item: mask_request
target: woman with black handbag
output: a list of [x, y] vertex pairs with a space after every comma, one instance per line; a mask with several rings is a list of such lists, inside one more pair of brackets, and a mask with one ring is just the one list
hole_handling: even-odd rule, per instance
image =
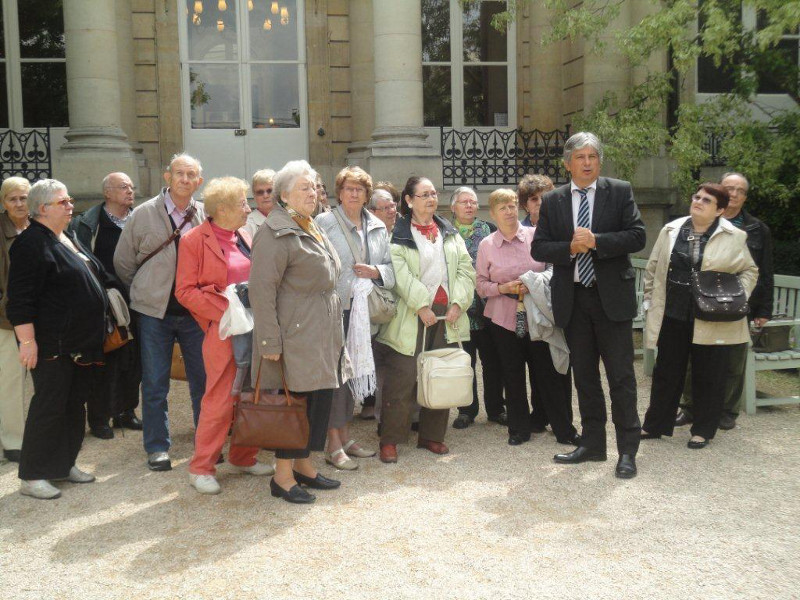
[[336, 251], [325, 233], [311, 219], [317, 203], [315, 185], [317, 174], [306, 161], [290, 161], [274, 177], [274, 193], [279, 202], [258, 230], [253, 241], [249, 296], [254, 318], [253, 347], [253, 378], [257, 378], [259, 364], [262, 370], [260, 388], [284, 390], [283, 369], [287, 388], [294, 395], [305, 396], [310, 431], [306, 447], [298, 450], [276, 449], [276, 471], [270, 485], [272, 495], [293, 503], [311, 503], [316, 498], [298, 485], [324, 490], [338, 488], [341, 482], [319, 475], [311, 460], [309, 452], [324, 450], [333, 391], [342, 384], [342, 374], [349, 366], [344, 347], [341, 303], [335, 288], [342, 270]]
[[[721, 414], [727, 362], [732, 345], [749, 343], [749, 336], [746, 315], [746, 297], [753, 289], [757, 280], [758, 270], [746, 246], [746, 234], [721, 216], [729, 201], [729, 194], [721, 185], [704, 182], [692, 197], [689, 216], [668, 223], [661, 231], [650, 256], [645, 275], [643, 307], [646, 311], [645, 347], [658, 349], [651, 390], [650, 404], [642, 428], [642, 439], [652, 439], [672, 435], [688, 362], [692, 364], [692, 391], [695, 402], [695, 418], [688, 447], [692, 449], [704, 448], [715, 435]], [[740, 306], [743, 312], [730, 308]], [[707, 280], [716, 282], [709, 286]]]
[[346, 386], [342, 386], [334, 392], [329, 425], [326, 461], [338, 469], [355, 470], [359, 465], [352, 457], [365, 458], [375, 456], [375, 451], [364, 448], [349, 436], [349, 423], [353, 417], [355, 401], [361, 402], [375, 393], [376, 377], [371, 345], [369, 305], [365, 298], [378, 286], [387, 291], [394, 287], [394, 277], [389, 250], [389, 238], [384, 223], [366, 209], [365, 205], [372, 193], [372, 177], [358, 166], [342, 168], [335, 179], [335, 189], [339, 204], [329, 212], [319, 214], [314, 222], [327, 234], [339, 257], [342, 269], [337, 286], [337, 291], [342, 301], [345, 338], [355, 371], [354, 376]]

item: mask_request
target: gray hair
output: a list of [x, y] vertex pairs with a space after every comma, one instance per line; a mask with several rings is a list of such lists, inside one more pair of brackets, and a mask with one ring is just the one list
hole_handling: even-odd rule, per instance
[[43, 179], [35, 183], [31, 188], [28, 194], [28, 205], [29, 213], [34, 216], [39, 216], [39, 207], [51, 204], [52, 199], [58, 192], [62, 191], [67, 192], [66, 186], [61, 182], [54, 179]]
[[456, 189], [452, 194], [450, 200], [450, 205], [451, 211], [459, 197], [463, 194], [467, 194], [471, 195], [478, 205], [480, 205], [478, 197], [476, 192], [471, 187], [463, 186]]
[[394, 198], [392, 197], [391, 193], [384, 189], [375, 189], [372, 194], [368, 203], [367, 208], [373, 211], [377, 209], [377, 200], [381, 199], [386, 200], [390, 202], [394, 202]]
[[273, 182], [273, 192], [278, 199], [282, 202], [281, 197], [283, 193], [288, 193], [294, 186], [297, 180], [302, 177], [307, 177], [316, 182], [318, 175], [306, 160], [294, 160], [286, 163], [275, 175]]
[[735, 176], [739, 177], [745, 181], [749, 192], [750, 183], [747, 177], [743, 174], [739, 172], [726, 172], [721, 176], [720, 181], [720, 185], [727, 177]]
[[274, 178], [276, 174], [274, 170], [270, 169], [262, 169], [255, 172], [252, 177], [251, 184], [252, 188], [259, 184], [264, 184], [268, 182], [274, 182]]
[[590, 146], [597, 151], [601, 164], [603, 161], [603, 148], [602, 144], [597, 136], [590, 132], [585, 132], [581, 131], [574, 134], [568, 139], [564, 146], [564, 161], [569, 162], [574, 151]]
[[172, 165], [175, 161], [180, 160], [186, 162], [195, 164], [198, 170], [198, 173], [201, 177], [203, 172], [202, 166], [199, 160], [185, 152], [181, 152], [173, 155], [170, 160], [169, 164], [166, 169], [167, 172], [171, 172]]

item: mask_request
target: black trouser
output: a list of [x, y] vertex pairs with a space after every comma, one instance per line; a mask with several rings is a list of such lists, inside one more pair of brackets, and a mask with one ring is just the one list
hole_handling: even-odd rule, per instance
[[328, 425], [333, 395], [333, 389], [323, 389], [310, 392], [297, 392], [298, 396], [306, 395], [307, 399], [307, 415], [309, 423], [309, 440], [306, 448], [299, 450], [275, 450], [275, 459], [299, 459], [308, 458], [311, 452], [324, 451], [327, 435]]
[[[729, 345], [729, 355], [727, 371], [725, 382], [725, 390], [723, 401], [722, 413], [730, 415], [734, 418], [738, 417], [740, 410], [746, 370], [748, 350], [748, 343]], [[690, 419], [694, 415], [691, 373], [691, 363], [688, 364], [686, 380], [684, 386], [681, 407]]]
[[[104, 384], [105, 392], [110, 399], [110, 406], [112, 417], [127, 412], [132, 411], [138, 406], [140, 398], [140, 387], [142, 376], [141, 354], [138, 338], [134, 338], [121, 348], [106, 355], [106, 363], [104, 377]], [[137, 331], [137, 324], [132, 321], [129, 328], [133, 331]]]
[[632, 321], [611, 321], [603, 309], [597, 287], [588, 288], [575, 284], [573, 310], [566, 331], [582, 423], [582, 446], [598, 452], [606, 452], [606, 440], [605, 427], [607, 420], [606, 402], [601, 383], [599, 362], [602, 357], [608, 383], [611, 402], [612, 420], [615, 426], [618, 453], [636, 455], [640, 440], [640, 422], [637, 411], [636, 382], [633, 365]]
[[31, 371], [34, 387], [34, 394], [31, 401], [24, 432], [19, 469], [19, 478], [25, 480], [49, 480], [67, 477], [78, 455], [85, 433], [85, 413], [84, 404], [91, 390], [92, 380], [95, 376], [96, 366], [78, 366], [69, 356], [46, 360], [39, 356], [36, 368]]
[[[469, 353], [473, 370], [475, 370], [478, 355], [479, 354], [482, 367], [483, 395], [486, 412], [489, 418], [497, 418], [504, 410], [502, 368], [498, 353], [493, 342], [488, 327], [482, 329], [470, 331], [470, 340], [462, 343], [465, 350]], [[471, 405], [459, 408], [459, 413], [475, 419], [479, 412], [479, 407], [477, 378], [473, 378], [473, 400]]]
[[653, 375], [650, 403], [642, 428], [649, 433], [672, 436], [688, 363], [691, 357], [692, 369], [692, 393], [694, 400], [694, 419], [690, 434], [712, 440], [719, 425], [726, 384], [727, 366], [732, 345], [697, 345], [692, 343], [694, 325], [692, 321], [681, 321], [665, 317], [662, 323], [658, 341], [658, 352]]
[[540, 341], [533, 342], [527, 335], [521, 339], [514, 333], [492, 322], [489, 327], [498, 352], [499, 352], [506, 397], [509, 434], [525, 435], [531, 433], [531, 414], [528, 405], [525, 370], [526, 364], [532, 376], [532, 390], [544, 405], [556, 438], [560, 441], [567, 441], [577, 433], [572, 423], [571, 390], [571, 380], [569, 374], [563, 375], [557, 372], [553, 364], [549, 348], [546, 342]]

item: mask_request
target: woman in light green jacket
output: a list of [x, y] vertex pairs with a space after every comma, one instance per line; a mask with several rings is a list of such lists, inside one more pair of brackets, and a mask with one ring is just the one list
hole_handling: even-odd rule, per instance
[[[427, 326], [425, 350], [443, 347], [469, 338], [469, 324], [466, 310], [472, 302], [475, 286], [475, 271], [463, 239], [449, 222], [435, 214], [439, 196], [429, 179], [413, 177], [408, 180], [402, 194], [401, 213], [393, 231], [390, 250], [396, 281], [394, 291], [398, 301], [396, 316], [381, 328], [377, 338], [376, 366], [383, 374], [380, 457], [382, 462], [397, 462], [397, 444], [407, 441], [416, 402], [416, 357], [422, 349], [423, 328]], [[446, 454], [449, 450], [443, 442], [450, 411], [421, 408], [418, 446], [437, 454]]]

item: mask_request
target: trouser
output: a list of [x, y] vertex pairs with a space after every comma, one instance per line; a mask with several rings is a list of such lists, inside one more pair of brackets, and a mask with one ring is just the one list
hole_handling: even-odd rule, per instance
[[[422, 340], [424, 325], [419, 320], [415, 350], [413, 356], [406, 356], [383, 344], [378, 343], [377, 362], [383, 373], [381, 416], [381, 444], [395, 444], [407, 442], [409, 436], [413, 416], [417, 407], [417, 356], [422, 350]], [[432, 410], [424, 407], [420, 409], [418, 434], [420, 439], [438, 442], [444, 441], [450, 409]], [[445, 336], [445, 321], [437, 321], [435, 325], [427, 329], [425, 350], [443, 348], [447, 346]], [[447, 308], [441, 305], [433, 305], [432, 310], [438, 316], [444, 315]]]
[[[349, 385], [345, 383], [333, 391], [332, 401], [328, 425], [328, 429], [339, 429], [345, 426], [352, 421], [355, 405], [355, 401], [350, 389]], [[350, 309], [343, 311], [343, 327], [345, 335], [345, 343], [346, 343], [349, 329]]]
[[[133, 411], [139, 405], [140, 387], [142, 380], [142, 369], [140, 345], [138, 335], [122, 347], [106, 355], [106, 362], [103, 387], [107, 396], [111, 399], [110, 404], [112, 416]], [[133, 331], [137, 331], [137, 325], [133, 320], [129, 326]]]
[[312, 451], [318, 452], [324, 450], [327, 436], [328, 423], [331, 408], [333, 389], [322, 389], [311, 392], [296, 393], [299, 395], [305, 395], [307, 399], [307, 415], [309, 423], [309, 440], [306, 448], [298, 450], [276, 450], [275, 455], [276, 459], [299, 459], [308, 458]]
[[572, 423], [571, 388], [571, 379], [569, 374], [563, 375], [557, 372], [553, 364], [548, 344], [542, 341], [531, 341], [529, 337], [519, 338], [517, 334], [491, 322], [489, 327], [499, 354], [506, 397], [509, 435], [529, 435], [531, 431], [531, 423], [526, 386], [525, 368], [526, 364], [532, 376], [531, 386], [545, 406], [554, 433], [558, 441], [567, 442], [577, 433]]
[[[484, 328], [470, 331], [471, 340], [463, 343], [464, 349], [469, 353], [473, 370], [475, 371], [476, 363], [479, 355], [482, 367], [482, 375], [484, 404], [488, 418], [497, 418], [504, 410], [502, 368], [499, 354], [492, 339], [487, 325]], [[474, 419], [479, 414], [479, 408], [477, 376], [473, 380], [473, 402], [468, 406], [459, 408], [459, 413], [464, 414]]]
[[608, 318], [602, 306], [597, 287], [587, 288], [575, 283], [573, 307], [566, 331], [582, 423], [581, 446], [599, 452], [606, 452], [605, 426], [607, 421], [606, 403], [600, 379], [599, 360], [603, 360], [610, 393], [612, 417], [616, 432], [618, 454], [636, 455], [640, 440], [640, 423], [637, 411], [636, 386], [633, 364], [632, 320], [613, 321]]
[[[729, 345], [729, 359], [725, 382], [725, 388], [722, 407], [723, 414], [729, 414], [735, 418], [740, 413], [749, 343]], [[687, 369], [681, 406], [688, 417], [693, 418], [694, 410], [691, 375], [692, 369], [690, 363]]]
[[687, 365], [690, 359], [692, 364], [692, 385], [695, 402], [695, 417], [691, 429], [692, 434], [711, 440], [716, 432], [721, 414], [728, 360], [731, 346], [716, 346], [691, 344], [694, 326], [692, 321], [681, 321], [665, 317], [662, 323], [658, 341], [658, 353], [653, 374], [650, 403], [642, 428], [649, 433], [672, 436], [679, 402], [686, 374]]
[[32, 480], [66, 478], [75, 462], [85, 435], [85, 413], [84, 404], [90, 389], [94, 366], [79, 366], [69, 357], [58, 357], [54, 359], [43, 359], [40, 355], [36, 368], [31, 371], [35, 391], [31, 401], [25, 428], [19, 468], [19, 479]]
[[169, 392], [172, 355], [175, 341], [179, 343], [184, 360], [192, 405], [195, 427], [198, 423], [202, 398], [205, 392], [206, 377], [203, 363], [202, 348], [204, 334], [195, 320], [189, 314], [180, 316], [168, 315], [160, 319], [139, 313], [138, 317], [142, 368], [142, 405], [143, 439], [144, 448], [147, 453], [164, 452], [171, 447], [169, 432], [167, 396]]
[[20, 364], [18, 347], [15, 335], [13, 330], [0, 329], [0, 445], [7, 450], [17, 450], [21, 449], [25, 421], [24, 412], [24, 388], [26, 369]]
[[105, 382], [107, 365], [104, 364], [97, 367], [91, 376], [88, 388], [88, 394], [85, 400], [86, 404], [87, 424], [93, 429], [103, 427], [108, 427], [112, 412], [111, 403], [113, 398], [106, 393], [104, 382]]
[[[203, 355], [206, 378], [206, 390], [201, 403], [200, 417], [195, 435], [195, 450], [189, 466], [190, 473], [201, 475], [215, 475], [216, 471], [215, 465], [221, 453], [233, 420], [235, 397], [230, 394], [236, 374], [236, 365], [233, 355], [231, 339], [220, 340], [219, 336], [218, 323], [212, 323], [207, 331], [203, 344]], [[235, 466], [252, 466], [255, 462], [259, 447], [239, 446], [231, 445], [228, 461]]]

